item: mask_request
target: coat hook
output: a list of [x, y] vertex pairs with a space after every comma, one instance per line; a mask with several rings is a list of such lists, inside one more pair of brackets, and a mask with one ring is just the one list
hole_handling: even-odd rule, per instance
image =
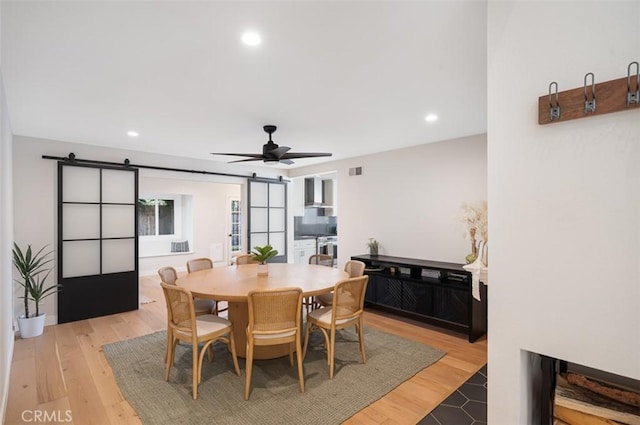
[[[590, 72], [590, 73], [585, 74], [584, 81], [584, 95], [585, 101], [584, 112], [586, 113], [595, 112], [596, 108], [595, 84], [595, 79], [594, 74]], [[589, 76], [591, 76], [591, 101], [587, 94], [587, 81]]]
[[[631, 62], [628, 66], [627, 89], [627, 108], [632, 104], [636, 104], [640, 103], [640, 66], [638, 62]], [[635, 63], [636, 69], [636, 88], [635, 92], [632, 92], [631, 85], [631, 68]]]
[[[560, 118], [560, 107], [558, 97], [558, 85], [555, 81], [549, 84], [549, 96], [550, 114], [550, 118], [552, 121]], [[552, 100], [552, 86], [555, 85], [555, 106]]]

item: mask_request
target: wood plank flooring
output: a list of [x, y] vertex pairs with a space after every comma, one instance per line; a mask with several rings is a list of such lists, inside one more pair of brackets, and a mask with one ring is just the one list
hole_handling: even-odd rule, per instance
[[[111, 369], [102, 351], [101, 345], [143, 335], [165, 329], [166, 317], [164, 298], [156, 278], [143, 276], [140, 280], [140, 293], [156, 302], [141, 305], [139, 310], [115, 315], [46, 327], [44, 334], [40, 337], [15, 341], [5, 424], [10, 425], [34, 422], [34, 411], [59, 412], [57, 417], [37, 423], [106, 424], [141, 424], [140, 419], [121, 393], [113, 377]], [[379, 313], [367, 312], [365, 318], [366, 324], [407, 339], [418, 341], [444, 350], [448, 353], [438, 362], [427, 368], [345, 422], [350, 425], [380, 424], [391, 425], [414, 425], [433, 409], [486, 363], [487, 355], [486, 337], [472, 344], [468, 343], [465, 336], [451, 333], [422, 324]], [[66, 411], [70, 411], [71, 422], [65, 421]]]

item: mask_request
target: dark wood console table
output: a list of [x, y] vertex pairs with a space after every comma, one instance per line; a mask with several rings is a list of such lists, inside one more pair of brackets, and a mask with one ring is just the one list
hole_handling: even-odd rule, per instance
[[366, 268], [365, 273], [370, 277], [365, 298], [366, 305], [438, 326], [467, 334], [469, 342], [473, 342], [486, 333], [487, 327], [487, 288], [481, 281], [480, 286], [480, 302], [472, 296], [472, 288], [471, 273], [464, 269], [461, 264], [380, 255], [376, 256], [358, 255], [350, 259], [365, 262]]

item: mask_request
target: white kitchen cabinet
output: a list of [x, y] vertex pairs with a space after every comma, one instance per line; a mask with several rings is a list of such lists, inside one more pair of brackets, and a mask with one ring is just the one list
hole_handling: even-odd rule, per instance
[[299, 240], [294, 240], [294, 263], [299, 264], [308, 264], [309, 258], [312, 255], [316, 254], [316, 239], [303, 239]]

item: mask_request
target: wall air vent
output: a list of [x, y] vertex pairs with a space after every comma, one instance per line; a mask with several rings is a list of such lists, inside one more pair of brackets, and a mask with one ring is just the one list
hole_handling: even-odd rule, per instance
[[362, 167], [351, 167], [353, 168], [349, 168], [349, 176], [353, 176], [362, 175], [363, 173]]

